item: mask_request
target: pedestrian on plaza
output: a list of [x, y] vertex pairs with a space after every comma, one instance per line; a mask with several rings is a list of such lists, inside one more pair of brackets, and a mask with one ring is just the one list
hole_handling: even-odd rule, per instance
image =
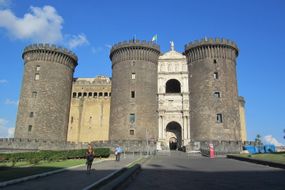
[[115, 151], [116, 161], [120, 161], [120, 157], [122, 152], [122, 149], [118, 144], [115, 149]]
[[86, 153], [86, 161], [87, 169], [87, 173], [90, 174], [92, 165], [95, 155], [93, 148], [91, 144], [88, 144], [88, 147]]

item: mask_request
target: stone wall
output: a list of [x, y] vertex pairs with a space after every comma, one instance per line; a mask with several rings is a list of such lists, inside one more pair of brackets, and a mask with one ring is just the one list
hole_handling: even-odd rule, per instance
[[224, 140], [239, 141], [241, 140], [238, 96], [236, 72], [236, 58], [238, 54], [238, 50], [236, 44], [230, 41], [222, 39], [203, 39], [203, 40], [190, 43], [185, 46], [185, 54], [187, 59], [189, 74], [190, 107], [190, 109], [191, 140], [197, 141]]
[[159, 46], [154, 43], [137, 40], [133, 41], [119, 43], [113, 46], [110, 53], [110, 58], [112, 62], [112, 92], [110, 118], [110, 140], [126, 139], [135, 140], [141, 140], [147, 138], [145, 137], [157, 139], [157, 128], [158, 124], [157, 109], [157, 71], [158, 57], [160, 53]]
[[26, 47], [22, 56], [24, 60], [25, 67], [24, 68], [24, 74], [17, 116], [15, 135], [16, 138], [29, 138], [34, 139], [57, 140], [66, 141], [67, 137], [67, 133], [72, 83], [74, 70], [77, 64], [77, 58], [75, 54], [65, 49], [54, 46], [39, 44]]
[[111, 88], [111, 80], [107, 77], [99, 76], [95, 78], [78, 78], [74, 79], [72, 90], [72, 97], [71, 101], [69, 121], [67, 141], [78, 142], [88, 142], [102, 140], [109, 140], [109, 120], [110, 110]]
[[[88, 144], [89, 143], [78, 143], [58, 141], [53, 141], [34, 139], [25, 139], [5, 138], [0, 138], [0, 152], [21, 151], [27, 151], [50, 150], [64, 150], [79, 149], [83, 149], [87, 148]], [[143, 152], [141, 153], [150, 152], [154, 152], [156, 149], [156, 143], [151, 141], [147, 143], [146, 141], [126, 140], [113, 140], [111, 141], [94, 141], [90, 143], [94, 145], [94, 147], [109, 147], [113, 151], [116, 146], [119, 145], [123, 148], [125, 152], [130, 153], [136, 153]]]

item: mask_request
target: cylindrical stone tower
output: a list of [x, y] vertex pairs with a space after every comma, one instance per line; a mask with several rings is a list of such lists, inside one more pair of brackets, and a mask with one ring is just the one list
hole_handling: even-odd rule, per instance
[[23, 138], [40, 139], [62, 141], [66, 141], [67, 137], [67, 132], [69, 117], [70, 102], [73, 77], [74, 70], [77, 64], [77, 56], [69, 50], [63, 48], [59, 48], [53, 45], [43, 44], [33, 44], [25, 48], [22, 57], [24, 60], [24, 74], [21, 93], [18, 110], [15, 134], [15, 138]]
[[223, 39], [213, 39], [205, 39], [185, 45], [185, 54], [187, 59], [189, 74], [190, 109], [191, 140], [198, 141], [225, 140], [241, 140], [240, 127], [239, 107], [237, 86], [236, 69], [236, 58], [238, 55], [238, 49], [236, 44], [231, 41]]
[[110, 122], [110, 140], [134, 140], [157, 139], [157, 122], [158, 121], [157, 114], [157, 71], [158, 57], [160, 54], [160, 50], [159, 46], [151, 42], [134, 40], [127, 42], [127, 41], [119, 43], [113, 46], [110, 53], [110, 58], [112, 62], [112, 88]]

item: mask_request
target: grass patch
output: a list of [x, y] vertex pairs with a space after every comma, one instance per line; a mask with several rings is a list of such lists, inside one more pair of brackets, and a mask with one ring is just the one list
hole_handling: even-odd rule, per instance
[[264, 154], [246, 154], [234, 155], [237, 156], [253, 159], [262, 160], [278, 163], [285, 164], [285, 153], [268, 153]]
[[28, 176], [42, 173], [55, 170], [66, 168], [78, 165], [83, 164], [87, 161], [84, 159], [70, 159], [72, 160], [67, 160], [55, 162], [50, 162], [42, 161], [40, 162], [36, 165], [30, 165], [29, 162], [19, 162], [15, 167], [11, 167], [11, 163], [6, 163], [7, 165], [0, 164], [0, 182]]

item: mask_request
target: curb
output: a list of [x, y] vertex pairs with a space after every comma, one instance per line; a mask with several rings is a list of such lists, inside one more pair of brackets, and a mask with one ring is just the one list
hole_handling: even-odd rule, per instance
[[140, 157], [119, 170], [116, 171], [88, 186], [81, 190], [99, 190], [97, 189], [106, 190], [117, 189], [123, 186], [124, 186], [134, 178], [137, 173], [141, 170], [141, 164], [138, 164], [138, 162], [143, 163], [150, 157]]
[[273, 167], [278, 168], [285, 169], [285, 164], [284, 164], [273, 162], [262, 160], [254, 159], [243, 157], [241, 157], [233, 155], [227, 155], [227, 158], [234, 159], [242, 161], [245, 161], [257, 164]]
[[[2, 182], [0, 182], [0, 187], [4, 187], [10, 185], [18, 183], [23, 182], [34, 179], [47, 176], [62, 172], [68, 170], [79, 167], [85, 166], [85, 164], [79, 164], [81, 165], [71, 166], [73, 167], [64, 168], [48, 172], [37, 174], [25, 177], [19, 178], [14, 179]], [[105, 160], [100, 160], [95, 162], [94, 163], [94, 164], [103, 162]]]

